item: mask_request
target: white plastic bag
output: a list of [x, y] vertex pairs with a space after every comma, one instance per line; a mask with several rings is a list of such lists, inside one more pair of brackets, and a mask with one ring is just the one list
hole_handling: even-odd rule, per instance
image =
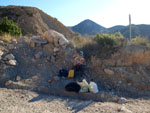
[[90, 82], [89, 87], [89, 91], [93, 93], [98, 93], [99, 91], [96, 83], [94, 82]]
[[83, 93], [88, 92], [89, 86], [89, 85], [85, 79], [83, 79], [82, 82], [78, 82], [78, 83], [81, 87], [80, 92], [85, 92]]

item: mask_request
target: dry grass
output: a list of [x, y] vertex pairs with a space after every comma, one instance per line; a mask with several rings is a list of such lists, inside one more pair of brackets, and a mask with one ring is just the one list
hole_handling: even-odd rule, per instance
[[92, 37], [86, 37], [80, 36], [76, 36], [72, 38], [71, 42], [74, 44], [77, 49], [80, 49], [84, 46], [88, 44], [92, 43]]
[[0, 35], [0, 40], [5, 42], [9, 43], [13, 40], [19, 38], [16, 36], [12, 36], [9, 34], [5, 34], [1, 36]]

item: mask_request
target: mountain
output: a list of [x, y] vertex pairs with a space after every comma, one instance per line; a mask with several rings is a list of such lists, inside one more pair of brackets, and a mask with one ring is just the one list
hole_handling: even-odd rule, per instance
[[75, 33], [65, 26], [55, 18], [52, 17], [45, 13], [41, 10], [37, 8], [33, 7], [15, 6], [0, 6], [0, 20], [1, 22], [3, 18], [7, 16], [9, 20], [10, 19], [12, 20], [16, 23], [17, 23], [22, 30], [23, 31], [23, 35], [41, 35], [46, 31], [49, 29], [52, 29], [65, 35], [67, 38], [72, 37]]
[[98, 33], [103, 33], [101, 32], [105, 31], [106, 28], [88, 19], [86, 20], [85, 20], [76, 25], [70, 28], [75, 32], [80, 33], [82, 35], [94, 35]]
[[[98, 33], [107, 33], [111, 34], [116, 32], [120, 32], [124, 37], [129, 38], [129, 26], [118, 25], [108, 28], [106, 28], [90, 20], [85, 20], [80, 23], [72, 27], [70, 27], [73, 31], [78, 33], [82, 35], [96, 35]], [[137, 36], [150, 38], [150, 25], [143, 24], [137, 25], [132, 24], [131, 26], [132, 30], [132, 37], [136, 37]]]
[[[141, 25], [136, 25], [132, 24], [131, 26], [132, 30], [131, 28], [132, 37], [134, 37], [138, 36], [143, 37], [150, 38], [150, 25], [140, 24]], [[120, 32], [124, 37], [128, 38], [129, 36], [129, 26], [125, 26], [123, 27], [123, 26], [117, 29], [115, 29], [116, 27], [109, 29], [111, 28], [107, 29], [110, 30], [107, 32], [111, 33]]]

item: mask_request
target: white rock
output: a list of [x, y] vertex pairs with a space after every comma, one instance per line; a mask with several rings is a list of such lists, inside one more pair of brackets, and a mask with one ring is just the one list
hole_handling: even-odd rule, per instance
[[16, 78], [17, 81], [21, 80], [21, 78], [22, 77], [18, 76]]
[[121, 97], [118, 102], [119, 104], [123, 104], [127, 102], [127, 99], [123, 97]]
[[61, 37], [63, 38], [59, 39], [59, 44], [62, 46], [69, 44], [69, 42], [65, 37]]
[[6, 82], [5, 85], [6, 87], [14, 82], [10, 80]]
[[6, 63], [13, 66], [16, 66], [17, 62], [16, 60], [10, 60]]
[[114, 71], [113, 71], [109, 69], [104, 69], [104, 72], [109, 75], [114, 75]]
[[56, 52], [60, 51], [58, 50], [60, 49], [55, 47], [53, 51]]
[[53, 78], [54, 83], [55, 82], [59, 81], [59, 77], [55, 76]]
[[58, 41], [60, 46], [62, 46], [68, 44], [69, 42], [65, 37], [64, 35], [56, 31], [52, 30], [49, 30], [45, 32], [43, 36], [48, 42], [53, 43]]
[[0, 56], [4, 55], [3, 54], [3, 51], [1, 49], [0, 51]]
[[3, 55], [3, 51], [1, 49], [0, 52], [0, 60], [2, 56]]
[[15, 60], [15, 56], [13, 54], [9, 54], [5, 56], [4, 59], [5, 60]]

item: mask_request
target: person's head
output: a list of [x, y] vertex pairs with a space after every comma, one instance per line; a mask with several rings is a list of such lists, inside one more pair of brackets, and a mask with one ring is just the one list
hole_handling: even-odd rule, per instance
[[84, 54], [82, 50], [81, 52], [80, 50], [79, 55], [83, 56], [83, 54]]

